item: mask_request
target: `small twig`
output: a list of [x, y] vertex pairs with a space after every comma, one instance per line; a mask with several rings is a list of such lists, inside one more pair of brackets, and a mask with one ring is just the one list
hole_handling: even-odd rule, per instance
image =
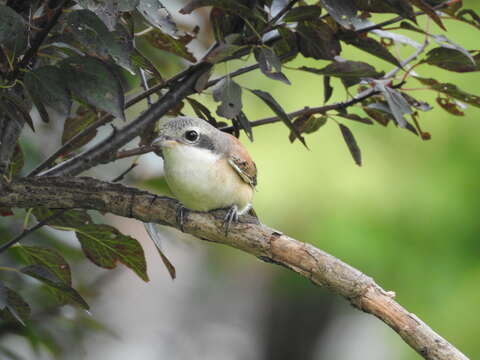
[[129, 168], [128, 168], [117, 177], [112, 180], [112, 182], [118, 182], [122, 180], [124, 180], [123, 179], [127, 173], [134, 169], [138, 164], [138, 163], [134, 161], [130, 166]]
[[[386, 26], [394, 24], [400, 21], [405, 20], [405, 18], [401, 16], [399, 16], [392, 19], [376, 24], [357, 30], [355, 31], [360, 34], [372, 31], [373, 30], [380, 29]], [[448, 0], [443, 3], [432, 7], [435, 10], [440, 10], [448, 6], [451, 0]], [[416, 16], [421, 15], [425, 15], [425, 11], [418, 11], [413, 14]]]
[[57, 22], [63, 11], [63, 9], [66, 4], [68, 0], [62, 0], [55, 10], [54, 14], [50, 20], [43, 29], [39, 31], [33, 40], [32, 39], [31, 45], [21, 60], [16, 67], [11, 76], [13, 79], [17, 79], [20, 71], [28, 66], [37, 53], [39, 49], [43, 42]]
[[288, 4], [273, 17], [269, 22], [266, 29], [265, 28], [264, 33], [269, 31], [273, 25], [274, 27], [276, 23], [276, 22], [281, 19], [281, 17], [293, 7], [298, 1], [299, 0], [291, 0]]
[[119, 151], [116, 156], [116, 160], [144, 154], [158, 150], [158, 148], [154, 146], [143, 146], [136, 148], [128, 150], [120, 151]]
[[30, 228], [25, 230], [20, 234], [6, 243], [1, 245], [0, 248], [0, 253], [4, 252], [6, 250], [14, 245], [20, 241], [24, 238], [45, 225], [50, 221], [58, 217], [63, 214], [66, 210], [62, 209], [55, 212], [51, 215], [37, 223], [37, 224]]

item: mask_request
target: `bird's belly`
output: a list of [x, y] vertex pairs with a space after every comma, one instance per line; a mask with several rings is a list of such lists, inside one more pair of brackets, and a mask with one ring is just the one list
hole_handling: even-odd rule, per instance
[[252, 188], [241, 179], [231, 167], [225, 159], [209, 154], [193, 154], [190, 150], [188, 154], [188, 159], [182, 159], [182, 154], [177, 151], [177, 154], [165, 154], [165, 174], [168, 185], [177, 199], [185, 206], [190, 209], [198, 211], [205, 211], [237, 205], [240, 212], [248, 210], [253, 194]]

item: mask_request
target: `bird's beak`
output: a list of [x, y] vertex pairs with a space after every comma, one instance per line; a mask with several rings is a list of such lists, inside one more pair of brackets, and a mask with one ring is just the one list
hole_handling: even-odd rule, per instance
[[178, 144], [178, 141], [173, 138], [166, 135], [161, 135], [151, 143], [153, 144], [151, 145], [156, 146], [162, 148], [170, 148]]

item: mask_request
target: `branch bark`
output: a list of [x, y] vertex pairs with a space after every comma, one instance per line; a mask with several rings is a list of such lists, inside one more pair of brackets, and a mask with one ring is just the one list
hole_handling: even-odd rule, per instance
[[[245, 216], [240, 219], [240, 223], [233, 225], [227, 238], [222, 227], [224, 213], [221, 209], [210, 213], [189, 212], [185, 219], [184, 230], [200, 239], [227, 245], [241, 250], [265, 261], [281, 265], [306, 277], [316, 284], [322, 286], [343, 297], [358, 309], [376, 316], [388, 325], [401, 336], [404, 341], [427, 360], [469, 360], [462, 353], [435, 332], [416, 316], [405, 309], [393, 299], [394, 294], [383, 290], [373, 279], [331, 255], [313, 246], [294, 239], [258, 222], [256, 218]], [[23, 208], [38, 207], [91, 209], [137, 219], [146, 222], [153, 222], [176, 228], [176, 210], [178, 202], [167, 197], [160, 197], [151, 193], [118, 184], [113, 184], [85, 177], [70, 178], [62, 177], [35, 177], [21, 179], [11, 183], [0, 183], [0, 207], [19, 207]]]

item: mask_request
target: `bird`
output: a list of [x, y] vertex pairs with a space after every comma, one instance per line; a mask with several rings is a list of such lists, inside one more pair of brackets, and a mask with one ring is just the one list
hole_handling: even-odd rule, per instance
[[183, 231], [183, 220], [186, 209], [204, 212], [219, 209], [228, 209], [224, 223], [226, 236], [232, 222], [237, 222], [239, 216], [248, 212], [252, 207], [252, 201], [257, 183], [257, 168], [244, 145], [235, 137], [218, 129], [203, 119], [182, 116], [168, 119], [161, 122], [159, 130], [159, 137], [153, 141], [152, 145], [160, 148], [164, 161], [164, 170], [166, 181], [173, 194], [181, 204], [177, 213], [177, 222]]
[[[257, 169], [255, 164], [246, 149], [237, 138], [216, 128], [203, 119], [188, 117], [162, 118], [159, 128], [159, 137], [152, 142], [152, 146], [158, 149], [157, 154], [162, 156], [164, 161], [164, 172], [167, 183], [173, 194], [180, 203], [177, 209], [176, 221], [182, 231], [184, 222], [185, 212], [189, 210], [207, 212], [218, 209], [227, 209], [223, 225], [227, 237], [231, 223], [238, 222], [238, 217], [246, 213], [256, 216], [251, 204], [257, 183]], [[162, 250], [162, 239], [154, 223], [145, 223], [145, 228], [157, 248], [162, 260], [173, 279], [176, 275], [175, 268], [164, 254]]]

